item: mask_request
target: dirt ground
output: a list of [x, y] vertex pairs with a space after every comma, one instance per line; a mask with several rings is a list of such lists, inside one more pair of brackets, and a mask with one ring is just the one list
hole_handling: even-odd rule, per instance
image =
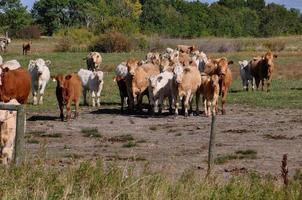
[[[50, 165], [59, 164], [63, 166], [74, 164], [87, 160], [103, 159], [106, 163], [115, 162], [122, 166], [133, 166], [138, 172], [146, 166], [156, 171], [163, 172], [168, 175], [180, 174], [187, 169], [194, 169], [202, 173], [206, 172], [210, 124], [210, 119], [203, 116], [192, 116], [188, 118], [181, 116], [175, 117], [167, 114], [160, 116], [151, 117], [147, 115], [121, 115], [118, 106], [96, 108], [82, 108], [80, 119], [73, 119], [68, 122], [61, 122], [58, 118], [58, 112], [36, 113], [28, 113], [26, 140], [26, 152], [27, 158], [35, 156], [42, 157]], [[216, 119], [216, 138], [217, 146], [216, 151], [219, 156], [238, 155], [234, 152], [241, 150], [253, 150], [257, 155], [252, 159], [243, 157], [239, 159], [230, 160], [215, 166], [218, 172], [224, 174], [234, 170], [257, 171], [264, 174], [269, 173], [277, 176], [280, 172], [281, 159], [284, 153], [288, 154], [290, 175], [297, 169], [302, 167], [302, 110], [277, 109], [271, 110], [238, 105], [227, 105], [227, 115], [218, 115]], [[98, 133], [94, 130], [85, 135], [86, 128], [97, 128]]]

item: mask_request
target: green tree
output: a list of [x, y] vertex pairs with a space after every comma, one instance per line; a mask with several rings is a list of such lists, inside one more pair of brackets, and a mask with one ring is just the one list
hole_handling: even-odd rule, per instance
[[3, 32], [8, 30], [10, 35], [15, 36], [17, 32], [26, 26], [27, 26], [31, 24], [32, 20], [31, 16], [26, 9], [26, 7], [22, 6], [20, 0], [2, 0], [0, 3], [0, 25], [2, 29], [1, 31]]

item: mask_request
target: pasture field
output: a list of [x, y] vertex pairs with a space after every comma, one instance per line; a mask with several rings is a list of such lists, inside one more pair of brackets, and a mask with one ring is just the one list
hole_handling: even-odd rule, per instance
[[[302, 50], [288, 51], [278, 52], [278, 57], [275, 61], [276, 68], [273, 77], [271, 93], [256, 91], [243, 92], [239, 75], [238, 61], [260, 55], [265, 52], [248, 51], [215, 53], [209, 53], [210, 58], [225, 56], [236, 62], [232, 67], [234, 81], [228, 95], [226, 107], [227, 115], [217, 115], [217, 155], [214, 176], [209, 179], [205, 179], [210, 123], [210, 119], [203, 116], [192, 116], [188, 118], [169, 116], [166, 110], [162, 116], [150, 116], [145, 113], [129, 114], [120, 114], [118, 87], [113, 80], [115, 66], [130, 57], [143, 58], [146, 52], [115, 53], [103, 54], [103, 69], [106, 73], [100, 108], [81, 107], [80, 119], [60, 123], [55, 93], [56, 83], [50, 81], [46, 88], [44, 105], [40, 106], [27, 105], [26, 158], [24, 165], [7, 169], [0, 167], [0, 175], [5, 178], [0, 179], [0, 196], [4, 199], [126, 199], [301, 199], [301, 179], [302, 155], [301, 151], [302, 133]], [[8, 52], [0, 55], [6, 60], [16, 59], [26, 68], [30, 59], [42, 58], [52, 60], [50, 70], [52, 75], [75, 72], [86, 67], [84, 59], [88, 52], [54, 52], [55, 44], [50, 38], [33, 42], [33, 52], [27, 56], [21, 55], [21, 41], [12, 44]], [[288, 153], [289, 161], [290, 186], [285, 190], [280, 180], [280, 168], [282, 155]], [[293, 38], [274, 38], [295, 45]], [[257, 43], [257, 39], [252, 40]]]

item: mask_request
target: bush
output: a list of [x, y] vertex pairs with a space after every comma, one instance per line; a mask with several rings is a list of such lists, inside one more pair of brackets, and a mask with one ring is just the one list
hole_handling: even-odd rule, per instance
[[16, 36], [17, 38], [28, 39], [39, 39], [41, 35], [41, 30], [40, 26], [36, 25], [29, 25], [31, 26], [27, 26], [21, 29], [20, 31], [16, 32]]
[[263, 44], [263, 46], [270, 50], [275, 51], [280, 51], [284, 50], [286, 45], [284, 41], [277, 41], [271, 40], [273, 41], [265, 41]]
[[86, 29], [82, 28], [74, 28], [70, 29], [62, 29], [54, 35], [60, 38], [58, 43], [56, 47], [56, 51], [76, 51], [74, 52], [83, 51], [87, 51], [87, 49], [90, 44], [94, 39], [94, 35]]
[[55, 51], [62, 52], [66, 52], [71, 50], [71, 41], [69, 37], [63, 37], [59, 39], [58, 43], [55, 48]]
[[107, 52], [105, 53], [118, 52], [128, 52], [132, 50], [134, 46], [134, 44], [129, 37], [121, 33], [115, 32], [109, 32], [104, 34], [103, 34], [98, 37], [89, 48], [90, 51]]

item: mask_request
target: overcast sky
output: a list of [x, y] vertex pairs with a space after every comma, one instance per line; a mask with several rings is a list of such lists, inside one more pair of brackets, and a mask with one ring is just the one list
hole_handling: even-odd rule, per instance
[[[279, 4], [284, 5], [288, 8], [297, 8], [301, 10], [302, 12], [302, 0], [266, 0], [267, 4], [268, 3], [274, 2]], [[30, 10], [35, 0], [21, 0], [21, 2], [25, 5], [26, 5]], [[202, 0], [202, 2], [206, 2], [211, 3], [217, 1], [215, 0]]]

